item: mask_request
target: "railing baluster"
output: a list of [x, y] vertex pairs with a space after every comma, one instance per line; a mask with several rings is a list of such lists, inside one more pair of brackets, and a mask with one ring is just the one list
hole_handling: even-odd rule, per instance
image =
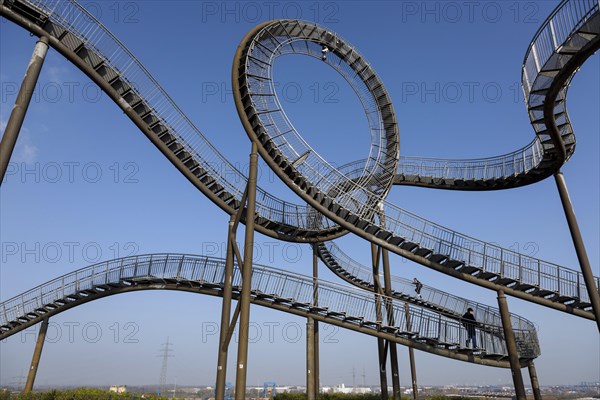
[[[123, 271], [124, 259], [121, 259], [121, 263], [119, 269], [119, 281], [120, 283], [122, 279]], [[107, 276], [108, 279], [108, 274], [106, 274]], [[108, 263], [107, 264], [108, 266]]]
[[138, 267], [139, 256], [135, 256], [134, 268], [133, 271], [132, 278], [136, 278], [138, 273], [137, 271]]
[[499, 271], [500, 276], [504, 277], [504, 266], [505, 262], [504, 259], [504, 255], [503, 248], [500, 248], [500, 262]]
[[164, 279], [167, 276], [166, 271], [167, 273], [167, 269], [169, 258], [168, 254], [165, 258], [163, 268], [162, 276], [160, 276]]
[[537, 286], [540, 288], [542, 288], [541, 279], [541, 266], [540, 261], [538, 258], [537, 263], [538, 269], [537, 267], [538, 273], [538, 282]]
[[177, 270], [176, 274], [176, 278], [179, 280], [181, 278], [180, 276], [182, 267], [184, 260], [184, 258], [185, 257], [181, 256], [179, 264]]

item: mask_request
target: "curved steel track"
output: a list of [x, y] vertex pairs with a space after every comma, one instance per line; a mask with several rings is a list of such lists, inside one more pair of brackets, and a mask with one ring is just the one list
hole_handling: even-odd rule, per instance
[[[249, 138], [257, 144], [259, 152], [265, 161], [291, 189], [310, 205], [337, 224], [359, 236], [413, 261], [444, 273], [493, 290], [502, 290], [510, 295], [594, 320], [582, 273], [514, 252], [456, 232], [417, 216], [385, 201], [375, 201], [367, 188], [356, 184], [349, 186], [345, 175], [319, 156], [302, 138], [299, 132], [293, 128], [280, 103], [272, 81], [273, 65], [278, 57], [295, 53], [320, 58], [320, 47], [328, 47], [329, 53], [326, 63], [344, 75], [344, 70], [364, 84], [378, 106], [388, 104], [389, 100], [378, 77], [352, 45], [335, 33], [314, 24], [289, 20], [268, 22], [256, 27], [242, 40], [234, 58], [233, 77], [234, 96], [239, 115]], [[582, 63], [600, 47], [599, 7], [597, 2], [584, 2], [590, 8], [574, 8], [581, 16], [569, 20], [572, 25], [563, 42], [544, 48], [543, 56], [538, 55], [542, 50], [539, 39], [561, 12], [566, 9], [570, 10], [573, 2], [563, 1], [542, 27], [529, 49], [524, 68], [524, 88], [531, 120], [537, 135], [532, 144], [521, 151], [522, 157], [514, 158], [510, 175], [504, 175], [503, 180], [520, 180], [517, 164], [527, 165], [527, 159], [533, 167], [523, 170], [531, 183], [558, 171], [572, 150], [573, 136], [565, 106], [566, 91], [571, 77]], [[299, 165], [294, 162], [300, 154], [308, 154]], [[536, 60], [535, 76], [530, 66], [533, 54]], [[372, 217], [378, 214], [385, 214], [377, 222]], [[438, 187], [445, 187], [446, 183], [440, 181]], [[533, 150], [531, 158], [524, 154]], [[485, 185], [486, 178], [478, 181]]]
[[[460, 321], [403, 301], [373, 294], [360, 289], [319, 280], [317, 287], [319, 306], [313, 304], [314, 293], [313, 278], [270, 267], [254, 265], [252, 278], [251, 301], [255, 304], [301, 316], [311, 316], [317, 320], [419, 349], [434, 354], [458, 360], [498, 367], [509, 367], [506, 345], [501, 334], [503, 325], [481, 321], [477, 330], [479, 349], [475, 351], [464, 347], [466, 332]], [[77, 270], [36, 287], [27, 292], [0, 303], [0, 341], [44, 319], [97, 299], [116, 294], [134, 291], [158, 289], [178, 290], [222, 297], [225, 272], [225, 260], [210, 257], [176, 254], [153, 254], [111, 260]], [[540, 354], [536, 332], [525, 329], [515, 329], [520, 361], [523, 365]], [[376, 305], [378, 301], [390, 304], [397, 326], [388, 326], [377, 321]], [[233, 279], [234, 299], [240, 296], [241, 270], [235, 264]]]
[[[575, 1], [563, 1], [538, 31], [525, 57], [523, 79], [528, 109], [537, 136], [530, 145], [510, 154], [483, 160], [446, 161], [444, 168], [438, 168], [440, 160], [421, 159], [417, 173], [406, 174], [406, 163], [399, 159], [399, 138], [391, 101], [376, 73], [352, 45], [335, 33], [313, 23], [291, 20], [269, 21], [249, 32], [238, 49], [233, 70], [234, 94], [240, 117], [250, 138], [257, 143], [262, 156], [274, 170], [309, 206], [290, 204], [259, 188], [255, 229], [266, 235], [288, 241], [316, 243], [333, 239], [349, 231], [418, 263], [466, 281], [585, 318], [594, 319], [580, 272], [520, 254], [461, 234], [428, 221], [383, 201], [392, 184], [407, 184], [449, 189], [485, 190], [519, 186], [539, 181], [557, 171], [574, 151], [574, 139], [565, 106], [566, 92], [571, 78], [577, 69], [600, 45], [599, 11], [597, 2], [585, 0], [578, 9], [575, 20], [562, 25], [560, 35], [556, 34], [556, 23]], [[0, 14], [38, 36], [47, 36], [50, 45], [91, 78], [121, 109], [186, 178], [228, 214], [235, 214], [241, 206], [247, 177], [224, 158], [189, 120], [143, 66], [124, 45], [80, 5], [72, 1], [2, 0], [0, 4]], [[330, 52], [326, 62], [343, 75], [358, 95], [367, 113], [373, 116], [369, 121], [373, 141], [369, 159], [358, 163], [356, 178], [350, 179], [327, 163], [302, 139], [280, 107], [276, 93], [272, 90], [271, 67], [274, 58], [292, 53], [321, 58], [321, 47], [326, 45]], [[547, 38], [550, 28], [552, 41], [549, 46]], [[215, 164], [226, 166], [218, 170], [214, 169]], [[424, 351], [433, 346], [423, 344]]]

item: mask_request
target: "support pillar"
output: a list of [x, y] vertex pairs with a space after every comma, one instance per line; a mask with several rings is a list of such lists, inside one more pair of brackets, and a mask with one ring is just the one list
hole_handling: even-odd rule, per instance
[[44, 318], [41, 325], [33, 355], [31, 365], [23, 393], [29, 393], [33, 388], [34, 383], [36, 376], [39, 364], [44, 343], [46, 335], [49, 322], [49, 318]]
[[218, 357], [218, 361], [216, 383], [215, 396], [216, 400], [224, 400], [225, 391], [226, 375], [228, 352], [229, 342], [228, 337], [230, 333], [229, 330], [233, 331], [235, 324], [230, 325], [230, 320], [232, 296], [232, 284], [234, 264], [233, 244], [235, 241], [235, 229], [237, 225], [235, 215], [232, 215], [228, 227], [228, 234], [226, 258], [224, 277], [223, 297], [221, 321]]
[[244, 249], [244, 256], [242, 272], [242, 285], [239, 303], [240, 308], [239, 325], [239, 336], [237, 362], [235, 396], [235, 400], [244, 400], [246, 389], [248, 344], [249, 328], [250, 306], [251, 281], [253, 262], [254, 233], [256, 202], [257, 174], [258, 155], [256, 143], [252, 142], [251, 148], [249, 172], [247, 191], [247, 200], [246, 223]]
[[508, 352], [513, 381], [517, 400], [526, 400], [526, 396], [520, 365], [516, 341], [512, 326], [506, 298], [503, 290], [498, 290], [498, 301], [506, 344]]
[[[379, 279], [379, 254], [380, 248], [373, 244], [371, 244], [373, 275], [375, 296], [376, 318], [379, 323], [383, 321], [381, 302], [381, 298], [382, 288]], [[388, 400], [387, 377], [386, 367], [387, 357], [387, 348], [385, 344], [385, 340], [381, 338], [377, 338], [379, 363], [379, 370], [381, 394], [381, 400]]]
[[539, 384], [535, 367], [534, 362], [535, 361], [532, 360], [528, 361], [528, 370], [530, 377], [534, 399], [535, 400], [542, 400], [542, 398]]
[[[411, 377], [413, 393], [413, 399], [416, 400], [418, 399], [418, 389], [416, 367], [414, 355], [414, 350], [412, 347], [408, 347], [411, 372]], [[407, 329], [410, 333], [411, 330], [410, 311], [408, 303], [405, 303], [406, 325]]]
[[[392, 294], [391, 277], [389, 262], [389, 254], [387, 249], [381, 248], [382, 257], [384, 274], [384, 292], [387, 297], [385, 303], [387, 314], [388, 326], [395, 326], [393, 311], [393, 305], [391, 299]], [[389, 342], [390, 358], [392, 374], [392, 378], [393, 396], [394, 400], [401, 400], [401, 392], [399, 376], [398, 361], [397, 348], [396, 343]]]
[[[314, 373], [313, 375], [316, 395], [320, 394], [320, 390], [319, 351], [319, 322], [315, 320], [314, 323]], [[313, 304], [318, 307], [318, 257], [317, 252], [315, 247], [313, 247]]]
[[314, 371], [315, 362], [314, 355], [315, 357], [314, 346], [314, 321], [312, 317], [307, 317], [307, 335], [306, 339], [307, 343], [306, 352], [306, 386], [307, 400], [315, 400], [316, 398], [315, 388]]
[[596, 285], [594, 277], [587, 254], [581, 234], [569, 195], [564, 177], [560, 170], [554, 176], [571, 235], [573, 241], [588, 294], [592, 307], [598, 329], [600, 333], [600, 294]]
[[30, 62], [28, 66], [15, 102], [0, 143], [0, 185], [3, 180], [20, 131], [36, 84], [48, 50], [48, 37], [41, 37], [36, 44]]

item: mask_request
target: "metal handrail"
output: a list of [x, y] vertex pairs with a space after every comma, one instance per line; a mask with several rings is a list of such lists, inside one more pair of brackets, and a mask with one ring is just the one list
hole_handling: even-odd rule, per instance
[[533, 141], [526, 146], [513, 152], [503, 155], [484, 158], [470, 159], [449, 159], [408, 156], [401, 156], [397, 172], [399, 174], [450, 180], [473, 180], [480, 181], [493, 180], [525, 174], [537, 167], [542, 159], [543, 151], [540, 140], [537, 136]]
[[[454, 160], [437, 158], [401, 157], [398, 173], [403, 174], [437, 179], [472, 180], [490, 180], [525, 174], [539, 166], [544, 152], [539, 135], [530, 144], [509, 154], [487, 158], [464, 160]], [[600, 4], [599, 0], [563, 0], [546, 19], [537, 31], [527, 49], [522, 66], [521, 80], [526, 102], [529, 110], [534, 105], [539, 105], [530, 96], [531, 91], [543, 67], [577, 29], [583, 25], [589, 18], [598, 11]], [[534, 127], [538, 134], [543, 134], [544, 129]], [[537, 116], [532, 115], [532, 123]], [[569, 121], [565, 115], [565, 123]]]
[[[468, 308], [473, 308], [477, 321], [483, 321], [492, 325], [501, 326], [502, 322], [499, 310], [493, 307], [457, 296], [427, 285], [423, 285], [421, 291], [421, 298], [428, 305], [434, 305], [444, 310], [444, 312], [454, 316], [462, 316]], [[331, 262], [326, 259], [327, 254], [331, 256], [341, 269], [349, 273], [356, 279], [369, 283], [373, 282], [373, 274], [371, 269], [358, 262], [348, 255], [333, 241], [316, 244], [322, 260], [328, 267], [332, 267]], [[393, 291], [416, 300], [415, 285], [411, 280], [392, 274], [391, 279]], [[532, 322], [514, 313], [510, 313], [512, 325], [514, 329], [528, 330], [533, 332], [537, 329]], [[383, 275], [379, 274], [382, 282]]]
[[[48, 305], [85, 291], [94, 291], [98, 287], [109, 285], [132, 285], [146, 281], [211, 283], [220, 286], [224, 283], [225, 260], [211, 257], [179, 254], [148, 254], [106, 261], [66, 274], [12, 298], [0, 303], [0, 326], [4, 326]], [[336, 314], [361, 320], [363, 325], [381, 326], [386, 324], [377, 318], [376, 303], [390, 304], [398, 332], [406, 332], [406, 319], [408, 314], [412, 324], [410, 334], [416, 338], [433, 340], [454, 345], [459, 352], [466, 340], [466, 332], [460, 321], [396, 299], [370, 293], [350, 286], [319, 280], [317, 287], [320, 308]], [[288, 300], [293, 304], [313, 305], [314, 293], [313, 278], [279, 269], [255, 264], [252, 274], [252, 290], [255, 296], [260, 293]], [[482, 352], [508, 356], [505, 343], [502, 339], [502, 326], [479, 320], [477, 333], [478, 345]], [[536, 358], [540, 353], [537, 333], [516, 328], [515, 333], [519, 347], [519, 357], [526, 359]], [[241, 286], [241, 273], [236, 263], [234, 267], [233, 288]]]
[[[44, 14], [50, 21], [65, 28], [99, 56], [106, 65], [110, 66], [154, 112], [163, 125], [169, 128], [170, 133], [177, 137], [178, 141], [213, 178], [239, 201], [241, 199], [247, 182], [247, 176], [225, 158], [189, 119], [135, 56], [128, 50], [126, 46], [89, 12], [74, 0], [23, 0]], [[258, 187], [256, 211], [258, 215], [274, 222], [309, 230], [315, 225], [307, 222], [309, 210], [305, 204], [293, 204], [273, 196], [268, 190]], [[321, 226], [325, 229], [335, 227], [334, 223], [322, 217]]]
[[586, 22], [591, 15], [598, 11], [600, 5], [600, 1], [596, 0], [563, 0], [546, 19], [543, 24], [539, 27], [530, 44], [525, 55], [522, 68], [522, 81], [525, 94], [525, 99], [528, 99], [533, 82], [527, 72], [528, 66], [534, 66], [538, 69], [533, 76], [537, 76], [541, 68], [572, 33]]
[[[101, 56], [105, 53], [104, 60], [131, 85], [142, 98], [148, 97], [149, 104], [163, 115], [168, 115], [161, 120], [175, 133], [180, 132], [181, 141], [209, 172], [213, 173], [216, 179], [234, 195], [240, 199], [247, 178], [222, 156], [187, 118], [135, 57], [99, 22], [74, 1], [31, 1], [27, 3], [46, 11], [50, 20], [68, 28]], [[506, 277], [563, 295], [576, 297], [585, 302], [589, 300], [579, 272], [505, 249], [458, 233], [419, 217], [389, 203], [382, 203], [386, 211], [387, 230], [427, 248], [490, 272], [496, 272], [501, 276]], [[265, 218], [308, 229], [314, 229], [316, 225], [311, 219], [310, 209], [303, 205], [290, 207], [284, 202], [272, 196], [263, 190], [259, 190], [257, 212]], [[363, 188], [358, 187], [355, 193], [340, 196], [348, 209], [357, 211], [359, 215], [365, 215], [364, 211], [375, 212], [373, 206], [360, 209], [360, 203], [372, 200]], [[213, 165], [227, 165], [236, 175], [237, 179], [227, 180], [227, 174], [219, 173]], [[327, 218], [320, 217], [320, 226], [333, 226]], [[302, 166], [310, 165], [314, 160], [310, 154]], [[334, 180], [331, 185], [338, 185], [341, 180]], [[149, 102], [159, 96], [161, 101]], [[318, 164], [313, 172], [319, 169]], [[238, 185], [230, 181], [238, 181]]]
[[[269, 92], [270, 85], [251, 85], [249, 107], [261, 119], [263, 115], [268, 115], [269, 124], [263, 122], [261, 126], [272, 138], [277, 138], [275, 143], [282, 156], [292, 160], [300, 154], [308, 154], [302, 165], [296, 168], [295, 176], [301, 175], [309, 187], [316, 189], [320, 195], [329, 199], [328, 204], [333, 204], [346, 209], [356, 222], [356, 217], [369, 220], [368, 216], [376, 215], [382, 207], [385, 215], [385, 224], [372, 222], [381, 230], [416, 244], [420, 247], [478, 269], [540, 290], [575, 299], [583, 303], [589, 303], [589, 298], [581, 272], [519, 253], [451, 230], [405, 210], [387, 201], [374, 202], [368, 190], [347, 178], [342, 172], [334, 168], [311, 148], [297, 131], [290, 129], [285, 113], [279, 103], [276, 94]], [[272, 64], [275, 57], [284, 54], [296, 52], [292, 45], [296, 39], [281, 33], [276, 43], [271, 41], [271, 30], [277, 31], [281, 22], [273, 22], [254, 35], [246, 60], [244, 76], [252, 84], [252, 76], [261, 76], [261, 83], [272, 79]], [[327, 63], [338, 70], [342, 75], [345, 71], [338, 65], [345, 65], [349, 60], [329, 56]], [[320, 46], [307, 38], [306, 53], [314, 57], [319, 56]], [[269, 48], [270, 52], [258, 53], [258, 46]], [[328, 34], [313, 30], [315, 38]], [[305, 188], [303, 192], [311, 197], [309, 189]], [[267, 92], [274, 96], [264, 96]]]
[[[571, 58], [570, 52], [585, 44], [577, 42], [584, 38], [573, 35], [593, 16], [597, 16], [600, 9], [600, 3], [596, 0], [563, 0], [555, 9], [538, 30], [527, 51], [523, 62], [521, 78], [524, 95], [532, 126], [538, 136], [546, 138], [548, 151], [554, 153], [559, 152], [557, 160], [568, 161], [575, 149], [575, 139], [565, 103], [566, 99], [566, 92], [573, 75], [566, 77], [556, 94], [553, 112], [554, 116], [552, 121], [545, 121], [546, 101], [545, 96], [539, 95], [548, 91], [553, 83], [553, 79], [549, 79], [542, 71], [555, 71], [559, 65], [568, 65]], [[551, 153], [548, 161], [554, 160]], [[568, 45], [575, 46], [569, 49]]]
[[[536, 137], [532, 142], [520, 149], [503, 155], [471, 159], [451, 159], [411, 156], [400, 156], [396, 175], [427, 177], [436, 179], [457, 180], [474, 180], [481, 181], [498, 179], [525, 174], [537, 167], [542, 159], [543, 151], [540, 139]], [[358, 167], [367, 160], [358, 160], [343, 166], [346, 168], [358, 171]]]

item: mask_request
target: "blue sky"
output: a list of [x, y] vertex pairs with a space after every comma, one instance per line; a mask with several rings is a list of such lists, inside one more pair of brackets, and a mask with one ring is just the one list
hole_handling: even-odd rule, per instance
[[[136, 55], [189, 117], [226, 157], [244, 168], [251, 145], [238, 119], [230, 92], [231, 59], [240, 40], [253, 25], [271, 18], [302, 18], [326, 25], [354, 44], [377, 70], [391, 95], [400, 127], [402, 155], [457, 158], [494, 156], [520, 148], [534, 138], [520, 92], [521, 63], [529, 42], [556, 2], [276, 2], [100, 1], [87, 6]], [[43, 282], [92, 263], [124, 255], [164, 252], [224, 255], [228, 216], [188, 183], [116, 107], [82, 73], [50, 49], [13, 158], [13, 166], [2, 187], [0, 208], [2, 253], [0, 276], [0, 300], [5, 300]], [[52, 342], [46, 345], [38, 374], [37, 384], [152, 384], [158, 382], [160, 371], [159, 349], [168, 336], [175, 345], [167, 376], [181, 384], [214, 384], [217, 336], [211, 332], [220, 319], [220, 300], [196, 295], [159, 291], [115, 296], [71, 310], [52, 319]], [[554, 182], [550, 179], [532, 186], [500, 192], [466, 193], [403, 187], [395, 187], [388, 198], [408, 210], [466, 234], [573, 268], [579, 268]], [[294, 57], [280, 59], [275, 71], [284, 103], [295, 126], [325, 158], [339, 164], [367, 156], [369, 141], [360, 105], [345, 82], [317, 61]], [[600, 67], [597, 53], [579, 70], [569, 91], [568, 108], [579, 143], [574, 156], [563, 169], [595, 274], [599, 276], [599, 199]], [[600, 346], [595, 323], [509, 297], [510, 310], [537, 323], [542, 355], [536, 362], [541, 385], [600, 380]], [[250, 315], [259, 338], [250, 346], [248, 383], [260, 385], [265, 381], [302, 384], [304, 377], [304, 320], [254, 306]], [[322, 327], [321, 380], [324, 385], [351, 384], [353, 367], [370, 384], [377, 384], [376, 341], [369, 336]], [[35, 42], [28, 32], [5, 20], [0, 20], [0, 123], [4, 127]], [[510, 371], [472, 365], [416, 352], [419, 384], [509, 384]], [[487, 304], [496, 305], [496, 294], [392, 256], [393, 273]], [[256, 262], [310, 274], [312, 253], [307, 246], [280, 242], [257, 234]], [[35, 339], [35, 328], [1, 342], [0, 384], [10, 384], [28, 370]], [[276, 195], [300, 203], [262, 162], [259, 181]], [[339, 240], [344, 251], [367, 264], [370, 244], [351, 236]], [[400, 348], [401, 384], [410, 382], [407, 348]], [[336, 279], [321, 265], [322, 278]]]

